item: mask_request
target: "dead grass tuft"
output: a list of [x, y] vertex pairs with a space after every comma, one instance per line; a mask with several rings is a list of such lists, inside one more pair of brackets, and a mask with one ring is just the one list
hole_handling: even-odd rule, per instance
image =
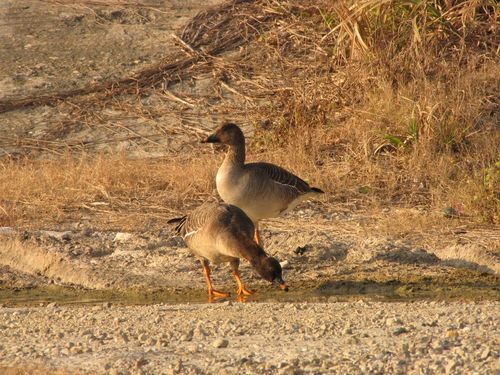
[[122, 156], [113, 157], [81, 155], [78, 159], [67, 154], [64, 158], [56, 160], [39, 160], [5, 161], [0, 164], [0, 226], [19, 225], [27, 227], [49, 227], [55, 224], [84, 221], [92, 217], [95, 224], [99, 223], [105, 228], [144, 230], [152, 223], [163, 222], [185, 206], [191, 206], [207, 199], [212, 193], [214, 186], [213, 176], [215, 172], [217, 161], [209, 155], [187, 160], [172, 158], [165, 160], [132, 160]]

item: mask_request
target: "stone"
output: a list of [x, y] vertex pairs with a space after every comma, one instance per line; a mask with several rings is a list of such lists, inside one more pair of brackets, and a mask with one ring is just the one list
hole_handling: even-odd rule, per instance
[[148, 364], [148, 360], [143, 357], [142, 357], [136, 361], [135, 366], [137, 368], [143, 367], [144, 365]]
[[402, 327], [399, 327], [395, 328], [392, 332], [393, 335], [397, 336], [408, 332], [408, 329], [404, 327], [400, 326]]
[[124, 232], [117, 232], [113, 240], [115, 242], [126, 242], [130, 240], [133, 236], [133, 234]]
[[13, 228], [9, 227], [0, 227], [0, 235], [14, 235], [16, 232]]
[[398, 318], [390, 318], [386, 320], [386, 325], [390, 326], [391, 325], [401, 325], [403, 322]]
[[448, 329], [445, 333], [445, 338], [449, 339], [454, 340], [458, 339], [459, 335], [457, 330], [453, 329]]
[[140, 334], [138, 338], [139, 341], [144, 342], [150, 337], [147, 334], [143, 333], [144, 334]]
[[73, 235], [71, 231], [66, 231], [62, 232], [56, 231], [40, 231], [40, 234], [52, 239], [59, 241], [70, 241]]
[[227, 339], [222, 339], [220, 338], [216, 340], [212, 343], [212, 346], [215, 348], [226, 348], [228, 346], [229, 342]]
[[481, 352], [480, 357], [480, 359], [484, 361], [485, 360], [489, 357], [490, 353], [490, 349], [491, 348], [487, 347]]
[[456, 368], [458, 364], [455, 360], [452, 359], [448, 361], [447, 362], [445, 366], [445, 373], [447, 374], [452, 373], [452, 371]]

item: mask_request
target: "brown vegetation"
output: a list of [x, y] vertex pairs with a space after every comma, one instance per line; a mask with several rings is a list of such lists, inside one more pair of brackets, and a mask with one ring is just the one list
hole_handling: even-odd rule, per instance
[[[254, 126], [249, 158], [274, 161], [291, 169], [328, 192], [327, 203], [354, 201], [364, 206], [409, 205], [432, 209], [452, 208], [456, 214], [477, 221], [500, 224], [500, 144], [499, 117], [498, 9], [494, 1], [379, 1], [290, 1], [284, 2], [265, 1], [239, 2], [200, 14], [185, 28], [181, 43], [189, 56], [184, 60], [159, 64], [129, 80], [82, 91], [83, 96], [53, 95], [72, 104], [58, 103], [60, 110], [92, 123], [98, 122], [91, 105], [125, 108], [139, 117], [149, 115], [136, 98], [159, 90], [158, 85], [166, 79], [172, 82], [202, 72], [210, 72], [241, 101], [225, 106], [226, 111]], [[72, 145], [57, 139], [43, 147], [60, 150], [65, 147], [70, 151], [49, 161], [27, 158], [0, 161], [0, 225], [18, 225], [41, 220], [64, 222], [86, 212], [100, 214], [111, 222], [128, 217], [140, 227], [145, 224], [145, 217], [162, 219], [185, 206], [206, 199], [213, 192], [213, 178], [219, 159], [200, 146], [200, 153], [155, 160], [151, 159], [131, 160], [126, 157], [88, 156], [85, 145]], [[0, 105], [5, 110], [37, 102], [25, 99]]]

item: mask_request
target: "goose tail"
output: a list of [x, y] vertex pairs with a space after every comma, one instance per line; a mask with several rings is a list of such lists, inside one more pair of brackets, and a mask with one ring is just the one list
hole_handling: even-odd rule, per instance
[[166, 222], [169, 224], [175, 225], [175, 230], [178, 235], [182, 234], [183, 228], [186, 222], [187, 216], [187, 215], [180, 217], [171, 219]]

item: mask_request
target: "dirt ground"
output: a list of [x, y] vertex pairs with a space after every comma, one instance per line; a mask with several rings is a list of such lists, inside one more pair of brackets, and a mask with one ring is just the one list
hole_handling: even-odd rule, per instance
[[469, 373], [492, 374], [499, 370], [498, 343], [498, 322], [499, 304], [495, 302], [468, 303], [430, 302], [394, 303], [361, 301], [354, 302], [292, 303], [244, 303], [119, 306], [107, 304], [92, 306], [57, 306], [22, 308], [0, 308], [2, 331], [0, 372], [8, 374], [37, 373], [63, 373], [114, 374], [362, 374], [368, 373], [413, 374], [460, 374]]
[[[207, 297], [200, 265], [166, 224], [156, 223], [147, 231], [104, 230], [93, 215], [83, 215], [76, 221], [45, 225], [42, 217], [35, 228], [0, 227], [0, 367], [0, 373], [51, 373], [56, 370], [89, 373], [319, 373], [465, 373], [492, 373], [499, 370], [498, 315], [500, 296], [500, 228], [484, 226], [423, 209], [397, 208], [376, 212], [359, 209], [355, 203], [327, 204], [320, 201], [305, 203], [288, 215], [261, 223], [266, 250], [281, 260], [290, 293], [278, 292], [257, 277], [247, 264], [242, 264], [242, 277], [257, 294], [249, 298], [246, 305], [235, 303], [235, 284], [226, 266], [214, 267], [214, 284], [234, 293], [223, 305], [205, 305]], [[176, 36], [196, 13], [222, 1], [142, 1], [137, 4], [105, 1], [46, 2], [22, 0], [0, 2], [0, 101], [83, 88], [126, 77], [166, 59], [184, 59], [189, 53]], [[166, 81], [163, 90], [137, 100], [114, 102], [90, 113], [83, 102], [59, 102], [0, 111], [0, 157], [57, 158], [66, 152], [121, 153], [137, 158], [167, 157], [181, 153], [196, 153], [198, 139], [226, 117], [241, 121], [249, 136], [253, 130], [245, 121], [245, 112], [253, 107], [245, 95], [209, 69], [189, 80]], [[43, 335], [39, 334], [53, 312], [58, 318], [51, 347], [42, 349]], [[114, 322], [113, 331], [83, 332], [91, 320]], [[242, 312], [246, 318], [264, 315], [264, 329], [240, 322]], [[229, 337], [228, 348], [216, 348], [215, 340]], [[112, 313], [99, 306], [108, 300], [114, 303]], [[33, 340], [31, 319], [41, 325]], [[77, 317], [73, 332], [63, 323]], [[139, 333], [143, 315], [147, 322]]]

